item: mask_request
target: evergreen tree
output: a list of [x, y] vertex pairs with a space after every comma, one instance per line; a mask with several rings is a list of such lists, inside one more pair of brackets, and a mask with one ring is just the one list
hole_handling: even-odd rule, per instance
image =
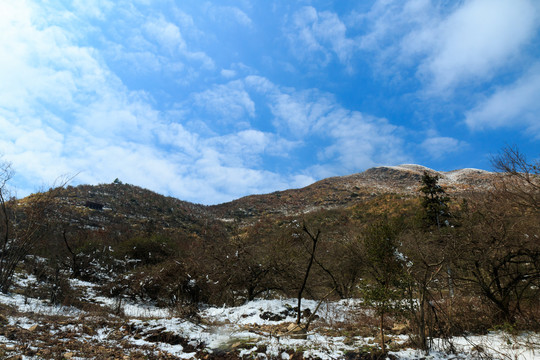
[[448, 208], [448, 203], [450, 200], [445, 191], [438, 183], [439, 177], [438, 175], [431, 175], [427, 172], [424, 172], [421, 182], [423, 184], [419, 190], [423, 193], [422, 204], [424, 211], [424, 219], [428, 226], [436, 225], [438, 229], [448, 224], [448, 219], [450, 216]]
[[379, 318], [380, 344], [382, 352], [386, 352], [385, 344], [384, 325], [384, 320], [386, 315], [399, 312], [402, 306], [401, 301], [404, 297], [404, 293], [407, 283], [406, 274], [404, 270], [405, 257], [399, 252], [398, 245], [398, 241], [399, 229], [397, 223], [393, 224], [386, 220], [372, 225], [366, 229], [363, 235], [362, 240], [364, 255], [364, 259], [369, 275], [369, 281], [365, 281], [361, 287], [364, 303], [368, 306], [374, 309]]

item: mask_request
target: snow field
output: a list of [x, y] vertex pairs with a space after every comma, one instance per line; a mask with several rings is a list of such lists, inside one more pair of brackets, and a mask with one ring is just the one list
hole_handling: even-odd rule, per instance
[[[239, 306], [205, 306], [200, 311], [200, 324], [176, 317], [171, 311], [148, 304], [133, 303], [124, 299], [119, 303], [114, 299], [96, 295], [95, 284], [73, 279], [70, 285], [81, 290], [87, 300], [111, 309], [120, 306], [124, 315], [121, 319], [124, 325], [115, 327], [106, 322], [89, 333], [84, 331], [84, 325], [76, 320], [92, 315], [74, 307], [54, 306], [43, 300], [24, 297], [19, 294], [0, 294], [0, 303], [15, 309], [19, 314], [6, 317], [8, 325], [31, 331], [44, 324], [36, 315], [50, 315], [72, 320], [71, 322], [51, 329], [50, 335], [75, 334], [80, 341], [112, 347], [120, 343], [127, 343], [158, 356], [161, 352], [182, 359], [196, 358], [197, 351], [215, 352], [235, 350], [241, 356], [280, 359], [288, 359], [291, 351], [301, 351], [306, 358], [343, 359], [346, 353], [356, 351], [363, 347], [377, 348], [373, 338], [356, 336], [333, 336], [324, 332], [324, 326], [337, 327], [342, 323], [353, 320], [361, 302], [357, 300], [346, 300], [323, 303], [317, 314], [321, 316], [303, 339], [283, 334], [286, 325], [296, 321], [293, 308], [297, 306], [297, 299], [254, 300]], [[400, 359], [430, 359], [434, 360], [471, 359], [531, 360], [540, 359], [540, 334], [535, 333], [509, 334], [500, 331], [482, 335], [466, 336], [451, 338], [450, 342], [439, 339], [434, 339], [433, 350], [427, 355], [413, 349], [399, 349], [390, 353]], [[170, 334], [186, 342], [179, 343], [151, 340], [151, 334]], [[9, 348], [17, 345], [17, 341], [0, 334], [0, 345]], [[313, 311], [317, 306], [317, 301], [303, 299], [302, 309], [308, 308]], [[17, 279], [18, 286], [30, 286], [35, 279], [28, 277]], [[408, 336], [391, 336], [395, 345], [404, 344]], [[275, 321], [263, 318], [265, 313], [282, 315], [282, 319]], [[451, 343], [454, 351], [449, 352]], [[130, 354], [126, 349], [126, 357]], [[321, 330], [315, 327], [321, 325]]]

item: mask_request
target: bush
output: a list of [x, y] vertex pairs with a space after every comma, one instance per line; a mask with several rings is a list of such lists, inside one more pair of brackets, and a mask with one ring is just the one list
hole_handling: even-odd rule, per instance
[[165, 262], [158, 264], [139, 267], [131, 272], [128, 276], [122, 276], [101, 288], [101, 292], [106, 296], [120, 297], [126, 296], [134, 300], [139, 299], [143, 301], [154, 301], [158, 306], [167, 307], [176, 307], [180, 305], [195, 304], [207, 300], [207, 291], [199, 285], [199, 281], [186, 272], [184, 265], [178, 261], [172, 259]]
[[121, 243], [118, 247], [119, 256], [123, 258], [133, 259], [138, 261], [139, 265], [145, 266], [146, 265], [152, 265], [160, 263], [174, 255], [175, 251], [174, 243], [168, 238], [158, 235], [153, 235], [149, 237], [138, 236]]

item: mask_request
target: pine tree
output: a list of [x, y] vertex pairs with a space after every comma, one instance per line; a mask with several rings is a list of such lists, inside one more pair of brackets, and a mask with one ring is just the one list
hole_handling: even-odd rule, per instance
[[450, 216], [448, 208], [448, 203], [450, 200], [445, 191], [438, 183], [439, 177], [438, 175], [431, 175], [427, 172], [424, 172], [421, 182], [423, 183], [419, 190], [423, 193], [422, 204], [424, 211], [424, 219], [428, 226], [436, 225], [439, 229], [443, 226], [448, 225], [448, 220]]
[[366, 281], [361, 288], [364, 304], [374, 309], [379, 318], [380, 344], [382, 353], [386, 353], [384, 329], [384, 320], [386, 315], [399, 312], [402, 306], [401, 301], [404, 296], [404, 292], [407, 284], [406, 274], [404, 270], [404, 259], [398, 248], [398, 241], [399, 229], [397, 223], [391, 224], [386, 220], [372, 225], [366, 229], [363, 235], [362, 243], [364, 252], [364, 261], [367, 267], [369, 274], [370, 281]]

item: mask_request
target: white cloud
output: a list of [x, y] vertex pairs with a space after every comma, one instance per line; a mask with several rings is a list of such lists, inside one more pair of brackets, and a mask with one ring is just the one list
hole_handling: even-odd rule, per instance
[[220, 163], [227, 166], [253, 168], [257, 169], [261, 167], [262, 159], [263, 155], [283, 157], [287, 157], [289, 152], [299, 145], [297, 142], [289, 141], [274, 134], [252, 129], [237, 132], [232, 134], [210, 138], [205, 143], [208, 147], [216, 150], [219, 155]]
[[176, 123], [163, 123], [155, 131], [160, 143], [165, 146], [174, 148], [175, 153], [179, 150], [188, 157], [196, 157], [198, 153], [198, 145], [201, 140], [199, 135], [193, 132], [186, 130], [182, 124]]
[[[169, 114], [156, 110], [148, 94], [129, 90], [102, 60], [98, 50], [88, 47], [78, 47], [66, 29], [48, 24], [48, 20], [39, 6], [31, 7], [23, 2], [17, 2], [9, 7], [2, 3], [0, 49], [5, 56], [0, 57], [0, 123], [3, 131], [0, 135], [0, 150], [15, 167], [17, 181], [23, 195], [36, 190], [43, 184], [52, 184], [60, 176], [67, 174], [78, 174], [73, 183], [93, 183], [108, 182], [117, 177], [128, 183], [132, 183], [188, 200], [211, 203], [229, 200], [253, 192], [265, 192], [303, 183], [308, 178], [296, 175], [284, 175], [257, 169], [262, 156], [283, 156], [292, 145], [275, 135], [250, 129], [227, 135], [204, 137], [186, 128], [181, 122], [188, 115], [180, 109]], [[201, 105], [221, 116], [252, 117], [255, 113], [255, 105], [241, 82], [231, 82], [194, 95]], [[182, 50], [184, 42], [176, 27], [153, 17], [147, 35], [154, 34], [157, 42], [171, 51]], [[204, 57], [203, 53], [190, 52], [184, 57]], [[39, 19], [44, 25], [36, 26], [31, 19]], [[142, 41], [138, 43], [143, 47], [150, 46]], [[160, 29], [167, 30], [162, 34], [158, 34]], [[3, 17], [10, 15], [9, 22]]]
[[232, 164], [222, 164], [222, 154], [217, 150], [210, 148], [205, 148], [202, 152], [200, 158], [194, 163], [192, 168], [193, 172], [190, 181], [194, 183], [202, 180], [205, 185], [205, 191], [209, 192], [206, 196], [212, 203], [216, 203], [230, 200], [246, 194], [274, 191], [270, 190], [284, 186], [287, 182], [282, 176], [268, 171], [252, 169]]
[[311, 132], [319, 119], [332, 109], [333, 105], [328, 98], [313, 91], [307, 91], [289, 94], [281, 92], [274, 95], [274, 102], [271, 106], [271, 110], [275, 117], [275, 124], [279, 127], [285, 127], [292, 136], [302, 138]]
[[208, 111], [209, 113], [219, 115], [223, 123], [255, 116], [255, 104], [245, 89], [241, 81], [233, 81], [223, 85], [217, 85], [210, 89], [193, 95], [194, 104]]
[[334, 98], [329, 94], [322, 93], [316, 89], [310, 89], [302, 91], [298, 91], [290, 88], [281, 88], [264, 77], [250, 75], [243, 80], [247, 87], [265, 95], [268, 99], [268, 105], [274, 117], [273, 123], [279, 132], [287, 133], [290, 137], [298, 139], [302, 138], [311, 133], [321, 118], [322, 118], [337, 105]]
[[432, 76], [432, 86], [434, 91], [439, 91], [454, 87], [458, 84], [478, 79], [482, 80], [491, 78], [496, 70], [512, 59], [532, 37], [535, 33], [538, 26], [538, 21], [535, 7], [531, 2], [524, 0], [477, 0], [467, 2], [452, 14], [434, 31], [428, 57], [419, 70]]
[[252, 21], [248, 15], [237, 7], [232, 7], [228, 6], [226, 7], [222, 7], [220, 8], [220, 12], [225, 12], [223, 13], [227, 14], [233, 18], [240, 24], [246, 26], [251, 26], [252, 22]]
[[[317, 178], [358, 171], [374, 165], [403, 163], [407, 158], [403, 150], [403, 146], [399, 128], [391, 124], [385, 119], [368, 116], [356, 111], [351, 111], [342, 107], [331, 95], [321, 92], [315, 89], [302, 91], [278, 87], [265, 78], [255, 76], [251, 76], [245, 79], [249, 85], [267, 96], [270, 109], [275, 117], [274, 124], [279, 133], [283, 133], [297, 142], [304, 142], [306, 146], [313, 146], [317, 148], [320, 164], [309, 169], [312, 176]], [[316, 146], [311, 142], [317, 142]]]
[[[153, 138], [154, 131], [162, 122], [158, 113], [149, 106], [144, 93], [130, 92], [108, 68], [98, 60], [99, 56], [95, 49], [73, 45], [68, 31], [53, 25], [34, 25], [31, 20], [36, 19], [46, 24], [48, 20], [41, 8], [22, 2], [15, 2], [10, 8], [2, 2], [0, 33], [7, 35], [0, 42], [0, 51], [7, 55], [0, 57], [0, 123], [4, 124], [0, 142], [0, 151], [13, 163], [17, 178], [26, 191], [35, 190], [34, 186], [46, 183], [52, 184], [57, 177], [67, 173], [80, 173], [76, 180], [94, 183], [106, 180], [116, 173], [138, 183], [156, 181], [156, 186], [166, 190], [164, 181], [167, 170], [153, 174], [146, 168], [152, 164], [163, 164], [165, 156], [159, 152], [148, 150]], [[166, 159], [170, 169], [176, 169], [173, 163]]]
[[110, 46], [109, 51], [114, 59], [114, 60], [123, 62], [130, 65], [129, 66], [131, 70], [140, 74], [147, 74], [153, 72], [158, 72], [164, 69], [170, 69], [174, 72], [180, 72], [185, 69], [185, 65], [181, 61], [171, 62], [167, 62], [165, 58], [147, 50], [139, 51], [129, 51], [124, 46], [117, 44]]
[[[131, 4], [116, 4], [116, 11], [108, 12], [108, 33], [103, 33], [106, 54], [116, 61], [126, 65], [124, 70], [138, 75], [142, 73], [167, 71], [176, 75], [181, 74], [189, 74], [191, 78], [196, 78], [202, 70], [212, 70], [215, 66], [213, 59], [195, 46], [202, 35], [195, 25], [192, 18], [172, 6], [169, 13], [162, 13], [146, 8], [139, 8]], [[120, 14], [123, 16], [120, 20], [116, 17]], [[186, 40], [187, 36], [191, 41]]]
[[421, 147], [426, 153], [427, 151], [429, 157], [435, 159], [443, 158], [448, 155], [454, 153], [464, 150], [468, 145], [466, 142], [450, 137], [433, 136], [429, 137], [422, 142]]
[[407, 158], [403, 150], [403, 143], [399, 133], [399, 128], [390, 124], [387, 120], [363, 115], [359, 112], [338, 108], [326, 115], [318, 125], [318, 132], [328, 134], [332, 140], [332, 144], [320, 152], [321, 159], [329, 161], [331, 172], [352, 172], [378, 165], [396, 164], [404, 162]]
[[244, 82], [247, 86], [252, 88], [258, 92], [262, 93], [267, 94], [277, 91], [277, 86], [275, 85], [265, 77], [253, 75], [250, 75], [245, 78]]
[[252, 21], [250, 17], [243, 11], [240, 8], [232, 6], [223, 6], [215, 5], [209, 2], [204, 3], [205, 12], [213, 21], [226, 22], [232, 21], [243, 26], [251, 27]]
[[540, 136], [540, 124], [538, 114], [540, 114], [540, 64], [536, 64], [528, 72], [515, 82], [511, 84], [497, 89], [494, 93], [471, 110], [466, 113], [465, 123], [474, 130], [489, 128], [524, 126], [528, 127], [530, 133], [538, 139]]
[[382, 67], [389, 65], [396, 71], [395, 64], [406, 65], [417, 64], [417, 74], [426, 84], [428, 93], [437, 94], [449, 92], [462, 85], [490, 80], [506, 65], [519, 59], [523, 50], [537, 32], [539, 25], [539, 3], [531, 0], [472, 0], [451, 4], [447, 6], [438, 6], [427, 0], [411, 0], [404, 2], [389, 0], [381, 0], [376, 3], [367, 18], [371, 22], [372, 30], [361, 38], [362, 49], [375, 51], [380, 54], [383, 61]]
[[92, 1], [80, 0], [74, 0], [72, 4], [78, 13], [82, 13], [87, 16], [95, 18], [101, 20], [105, 20], [105, 13], [109, 11], [113, 8], [114, 4], [113, 2], [106, 0], [96, 0]]
[[297, 11], [293, 16], [292, 21], [287, 30], [287, 36], [291, 44], [291, 50], [302, 60], [315, 64], [325, 66], [332, 60], [332, 53], [336, 56], [341, 63], [348, 66], [356, 46], [355, 41], [347, 37], [347, 29], [345, 25], [336, 14], [328, 11], [319, 12], [313, 7], [307, 6]]
[[[142, 58], [157, 70], [176, 62], [188, 74], [214, 64], [204, 52], [194, 50], [181, 25], [173, 23], [164, 15], [143, 13], [134, 7], [128, 9], [134, 13], [129, 28], [122, 28], [122, 20], [111, 24], [113, 35], [93, 32], [94, 37], [104, 37], [105, 50], [91, 47], [87, 38], [90, 26], [76, 27], [86, 19], [79, 13], [58, 13], [42, 4], [22, 2], [0, 3], [0, 62], [0, 151], [14, 163], [19, 183], [28, 192], [34, 184], [53, 183], [58, 176], [78, 173], [75, 183], [93, 183], [108, 182], [115, 178], [188, 200], [215, 203], [251, 193], [262, 193], [295, 186], [304, 186], [323, 174], [343, 173], [396, 157], [400, 142], [396, 129], [385, 120], [370, 117], [342, 108], [331, 95], [312, 89], [302, 91], [278, 86], [266, 78], [254, 76], [208, 87], [201, 86], [199, 91], [176, 100], [180, 107], [169, 109], [145, 92], [130, 89], [108, 64], [110, 52], [138, 62]], [[337, 17], [330, 13], [320, 13], [311, 29], [319, 42], [342, 61], [347, 61], [347, 41], [342, 45], [330, 37], [346, 39], [345, 30]], [[265, 161], [272, 158], [295, 160], [297, 149], [316, 153], [320, 147], [321, 167], [263, 171]], [[263, 124], [265, 131], [254, 129], [251, 123], [257, 121], [258, 105], [262, 110], [273, 115], [273, 124]], [[114, 11], [98, 8], [91, 11], [91, 18], [108, 19]], [[214, 126], [216, 118], [230, 127]], [[239, 64], [237, 73], [248, 73]], [[86, 46], [77, 46], [81, 38]], [[331, 37], [322, 30], [333, 31]]]
[[161, 47], [166, 48], [171, 55], [179, 51], [185, 51], [187, 46], [182, 36], [178, 27], [170, 22], [166, 21], [162, 16], [158, 18], [148, 20], [143, 26], [145, 32], [150, 39], [157, 41]]
[[236, 71], [229, 69], [222, 69], [220, 73], [225, 78], [232, 78], [236, 76]]
[[[177, 64], [181, 63], [178, 59], [185, 59], [189, 61], [194, 61], [200, 63], [204, 69], [210, 70], [215, 68], [214, 62], [204, 51], [199, 51], [191, 50], [182, 35], [180, 28], [175, 24], [166, 20], [161, 14], [159, 17], [148, 19], [142, 26], [144, 30], [144, 39], [140, 39], [141, 49], [147, 55], [147, 49], [152, 50], [152, 44], [157, 43], [166, 52], [154, 51], [150, 52], [160, 59], [160, 66], [179, 70], [183, 70], [183, 66], [178, 67]], [[135, 40], [139, 35], [135, 29]], [[194, 26], [192, 23], [190, 26]]]
[[[66, 38], [58, 28], [50, 27], [39, 31], [27, 20], [33, 16], [32, 10], [21, 3], [16, 2], [12, 8], [5, 4], [0, 9], [0, 42], [0, 50], [2, 54], [0, 58], [0, 106], [11, 109], [23, 109], [28, 107], [27, 98], [37, 98], [63, 105], [69, 106], [71, 94], [75, 86], [70, 71], [59, 71], [51, 66], [57, 66], [65, 69], [65, 64], [73, 69], [86, 66], [88, 50], [80, 47], [77, 54], [69, 45]], [[71, 63], [75, 58], [79, 59], [79, 63]], [[32, 84], [31, 88], [25, 85]]]

